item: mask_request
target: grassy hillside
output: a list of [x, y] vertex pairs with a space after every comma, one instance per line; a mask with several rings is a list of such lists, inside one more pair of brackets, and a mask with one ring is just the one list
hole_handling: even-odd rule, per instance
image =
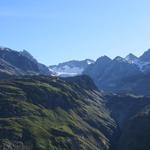
[[109, 116], [109, 112], [105, 109], [103, 100], [101, 98], [101, 94], [97, 90], [93, 83], [89, 78], [85, 76], [74, 78], [74, 80], [68, 79], [65, 80], [57, 78], [51, 77], [45, 77], [43, 76], [39, 77], [33, 76], [0, 81], [0, 149], [7, 150], [78, 150], [105, 150], [109, 149], [110, 143], [110, 139], [112, 135], [115, 128], [115, 123], [113, 119]]

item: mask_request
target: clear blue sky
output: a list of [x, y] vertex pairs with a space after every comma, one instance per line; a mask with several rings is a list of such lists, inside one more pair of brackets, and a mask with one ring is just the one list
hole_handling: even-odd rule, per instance
[[113, 58], [117, 55], [124, 56], [131, 52], [137, 55], [139, 55], [149, 48], [150, 48], [150, 0], [0, 0], [0, 45], [19, 50], [26, 49], [41, 62], [42, 62], [48, 65], [56, 64], [68, 60], [75, 59], [79, 60], [87, 58], [95, 59], [103, 55], [107, 55]]

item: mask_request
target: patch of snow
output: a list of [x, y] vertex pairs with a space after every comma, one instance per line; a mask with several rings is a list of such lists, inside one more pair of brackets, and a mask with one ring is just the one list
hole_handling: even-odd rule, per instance
[[95, 62], [88, 60], [87, 61], [88, 66], [89, 65]]
[[142, 61], [132, 54], [130, 54], [124, 58], [129, 62], [127, 63], [134, 64], [139, 68], [141, 72], [144, 72], [145, 71], [144, 67], [148, 65], [150, 65], [150, 62], [146, 62]]
[[65, 77], [71, 77], [79, 75], [80, 74], [74, 73], [69, 73], [61, 72], [57, 72], [56, 76]]
[[54, 75], [63, 77], [72, 76], [76, 76], [82, 74], [82, 72], [85, 70], [83, 68], [75, 67], [71, 67], [67, 65], [62, 66], [64, 67], [56, 67], [58, 66], [51, 68], [48, 69], [54, 74]]

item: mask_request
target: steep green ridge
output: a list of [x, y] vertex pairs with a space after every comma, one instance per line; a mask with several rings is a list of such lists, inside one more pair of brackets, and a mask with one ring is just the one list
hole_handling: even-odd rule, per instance
[[115, 136], [111, 146], [111, 150], [146, 150], [150, 149], [150, 142], [149, 144], [150, 138], [150, 125], [149, 127], [150, 121], [150, 97], [138, 96], [126, 94], [119, 95], [115, 94], [106, 94], [108, 95], [104, 95], [107, 107], [111, 111], [111, 115], [114, 119], [118, 125], [118, 129], [116, 133], [114, 133]]
[[123, 129], [123, 132], [119, 140], [118, 145], [118, 150], [120, 149], [125, 150], [146, 150], [150, 149], [150, 125], [150, 105], [143, 109], [131, 118], [130, 119], [126, 125], [126, 128]]
[[108, 150], [110, 146], [111, 141], [110, 140], [116, 127], [114, 120], [110, 117], [109, 112], [105, 107], [105, 104], [102, 98], [102, 96], [93, 83], [89, 78], [85, 76], [73, 78], [73, 81], [71, 78], [65, 79], [66, 80], [53, 77], [39, 76], [27, 76], [23, 77], [0, 81], [0, 149], [5, 150]]
[[150, 149], [149, 139], [150, 141], [150, 97], [138, 96], [127, 94], [112, 94], [99, 92], [91, 79], [86, 76], [79, 76], [71, 78], [62, 78], [43, 76], [24, 76], [20, 77], [13, 77], [12, 79], [0, 80], [0, 150], [146, 150]]

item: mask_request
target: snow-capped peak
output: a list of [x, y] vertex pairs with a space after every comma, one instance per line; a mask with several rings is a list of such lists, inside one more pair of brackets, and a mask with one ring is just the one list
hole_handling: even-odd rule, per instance
[[[140, 56], [140, 58], [139, 58], [132, 54], [130, 54], [125, 57], [125, 58], [129, 63], [134, 64], [139, 68], [141, 72], [145, 72], [145, 67], [148, 65], [150, 65], [150, 62], [146, 61], [148, 62], [143, 61]], [[143, 53], [142, 57], [144, 55]]]
[[74, 76], [81, 75], [86, 68], [88, 66], [93, 63], [94, 63], [94, 61], [89, 59], [85, 59], [87, 60], [77, 61], [75, 60], [62, 63], [58, 64], [59, 65], [50, 66], [49, 69], [52, 73], [53, 72], [54, 75], [63, 77]]

